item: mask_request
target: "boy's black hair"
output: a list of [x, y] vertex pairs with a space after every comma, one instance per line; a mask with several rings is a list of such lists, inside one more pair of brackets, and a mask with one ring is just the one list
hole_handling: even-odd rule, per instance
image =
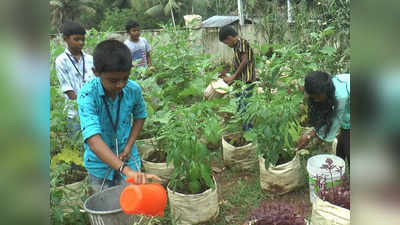
[[62, 32], [64, 37], [67, 37], [71, 35], [85, 35], [86, 33], [85, 29], [83, 27], [80, 23], [72, 21], [65, 21], [62, 27]]
[[130, 51], [126, 45], [121, 42], [117, 40], [105, 40], [100, 43], [96, 46], [94, 50], [93, 57], [94, 65], [96, 72], [100, 73], [107, 72], [126, 72], [131, 70], [132, 64], [132, 56]]
[[130, 32], [128, 31], [132, 28], [135, 28], [140, 26], [136, 21], [130, 20], [126, 23], [125, 30], [126, 28], [126, 32]]
[[236, 37], [238, 35], [236, 31], [230, 26], [225, 26], [221, 28], [219, 32], [219, 39], [221, 42], [227, 39], [228, 36]]
[[335, 94], [335, 87], [333, 83], [331, 75], [325, 72], [315, 71], [317, 72], [310, 72], [305, 78], [305, 91], [310, 95], [314, 95], [327, 94], [327, 99], [323, 102], [315, 102], [312, 98], [308, 102], [308, 115], [309, 121], [314, 128], [318, 131], [325, 125], [326, 125], [324, 136], [326, 137], [332, 125], [333, 118], [336, 114], [337, 107], [338, 103]]

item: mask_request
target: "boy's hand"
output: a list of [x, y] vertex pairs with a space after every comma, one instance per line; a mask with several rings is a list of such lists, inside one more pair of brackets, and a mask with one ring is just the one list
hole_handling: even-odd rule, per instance
[[123, 171], [125, 176], [128, 178], [133, 178], [136, 184], [146, 184], [148, 178], [149, 179], [156, 179], [160, 181], [162, 180], [157, 176], [152, 174], [148, 174], [136, 171], [134, 171], [128, 167], [125, 167]]
[[232, 84], [235, 78], [236, 77], [232, 76], [227, 77], [229, 76], [224, 76], [223, 79], [226, 83], [230, 85], [231, 84]]
[[72, 100], [76, 100], [77, 97], [74, 91], [71, 90], [69, 91], [64, 92], [67, 94], [68, 98]]
[[123, 161], [128, 161], [130, 157], [130, 150], [124, 149], [122, 153], [119, 154], [119, 159], [121, 159]]
[[152, 72], [155, 72], [155, 67], [150, 64], [149, 66], [149, 70]]

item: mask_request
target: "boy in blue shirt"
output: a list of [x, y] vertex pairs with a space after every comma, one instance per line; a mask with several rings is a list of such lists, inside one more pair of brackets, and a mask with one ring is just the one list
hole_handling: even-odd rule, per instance
[[336, 137], [336, 134], [339, 128], [341, 128], [338, 140], [336, 155], [350, 162], [350, 74], [340, 74], [333, 77], [327, 73], [323, 72], [310, 72], [305, 78], [305, 93], [309, 96], [308, 115], [310, 122], [314, 129], [300, 137], [298, 141], [298, 148], [304, 148], [312, 138], [317, 137], [322, 140], [328, 142], [333, 142]]
[[[121, 184], [125, 184], [124, 177], [132, 177], [138, 183], [145, 183], [147, 178], [151, 178], [160, 179], [156, 176], [139, 172], [141, 165], [140, 157], [135, 142], [138, 135], [142, 128], [145, 119], [147, 115], [145, 103], [139, 85], [135, 82], [128, 79], [132, 64], [132, 58], [129, 50], [123, 43], [116, 40], [106, 40], [97, 45], [93, 53], [94, 63], [93, 71], [96, 77], [91, 81], [84, 85], [78, 95], [78, 106], [85, 151], [84, 156], [84, 165], [88, 172], [89, 176], [89, 184], [94, 192], [100, 191], [102, 184], [106, 188]], [[131, 118], [133, 118], [133, 126], [131, 123]]]
[[63, 24], [62, 31], [64, 40], [68, 46], [63, 53], [58, 56], [55, 61], [55, 67], [61, 90], [65, 94], [68, 126], [72, 134], [79, 130], [79, 122], [76, 122], [77, 114], [73, 104], [77, 97], [79, 91], [84, 83], [94, 78], [94, 74], [92, 73], [93, 61], [92, 56], [83, 52], [82, 50], [84, 46], [85, 38], [85, 30], [78, 22], [68, 21]]

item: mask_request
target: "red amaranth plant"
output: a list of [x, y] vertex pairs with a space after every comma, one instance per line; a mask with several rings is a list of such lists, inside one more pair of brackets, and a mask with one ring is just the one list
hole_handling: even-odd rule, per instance
[[[332, 182], [330, 188], [327, 184], [327, 178], [322, 176], [316, 176], [316, 184], [319, 188], [319, 191], [317, 193], [318, 197], [325, 201], [327, 201], [333, 204], [350, 210], [350, 184], [349, 179], [344, 176], [342, 176], [341, 181], [338, 185], [334, 186]], [[333, 181], [333, 171], [338, 172], [342, 174], [343, 167], [339, 167], [333, 164], [333, 160], [329, 158], [325, 160], [326, 164], [322, 164], [321, 169], [325, 169], [328, 170], [331, 177], [330, 181]]]
[[293, 205], [286, 203], [269, 203], [263, 202], [260, 206], [251, 213], [250, 221], [254, 221], [256, 222], [251, 224], [255, 225], [305, 225], [305, 221], [303, 216], [299, 215], [296, 211]]

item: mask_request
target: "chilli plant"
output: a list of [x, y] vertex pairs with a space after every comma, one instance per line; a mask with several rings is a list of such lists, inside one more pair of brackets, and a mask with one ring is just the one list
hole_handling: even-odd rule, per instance
[[205, 117], [206, 109], [206, 103], [199, 103], [188, 107], [178, 106], [172, 114], [171, 120], [167, 126], [164, 135], [168, 140], [165, 151], [167, 152], [167, 162], [173, 164], [175, 169], [171, 179], [170, 186], [173, 190], [181, 193], [190, 194], [200, 193], [210, 187], [213, 188], [214, 184], [212, 178], [210, 163], [210, 154], [206, 146], [201, 140], [201, 135], [204, 130], [205, 126], [203, 122]]
[[249, 121], [253, 121], [253, 128], [246, 132], [245, 137], [253, 142], [257, 144], [257, 154], [261, 155], [265, 160], [265, 165], [267, 169], [270, 164], [275, 165], [290, 161], [295, 156], [296, 150], [296, 142], [301, 132], [301, 127], [298, 121], [299, 114], [298, 110], [298, 106], [302, 100], [301, 96], [292, 94], [287, 94], [285, 90], [277, 90], [279, 91], [273, 94], [268, 92], [261, 94], [254, 93], [252, 97], [249, 99], [249, 103], [244, 114], [245, 119]]

